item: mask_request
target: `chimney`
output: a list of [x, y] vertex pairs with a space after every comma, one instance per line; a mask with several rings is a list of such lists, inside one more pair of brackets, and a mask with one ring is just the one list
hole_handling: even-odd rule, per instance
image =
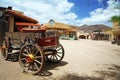
[[8, 6], [8, 9], [12, 10], [12, 6]]

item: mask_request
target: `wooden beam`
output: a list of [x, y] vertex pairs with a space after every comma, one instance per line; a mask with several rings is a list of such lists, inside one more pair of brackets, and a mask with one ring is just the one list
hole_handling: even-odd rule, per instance
[[14, 16], [12, 15], [10, 15], [8, 20], [9, 24], [9, 32], [14, 32]]

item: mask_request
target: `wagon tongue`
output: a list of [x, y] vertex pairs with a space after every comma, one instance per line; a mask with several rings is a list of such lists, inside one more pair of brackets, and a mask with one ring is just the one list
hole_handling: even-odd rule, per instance
[[34, 61], [34, 55], [33, 54], [29, 54], [26, 58], [26, 62], [29, 63], [35, 62]]

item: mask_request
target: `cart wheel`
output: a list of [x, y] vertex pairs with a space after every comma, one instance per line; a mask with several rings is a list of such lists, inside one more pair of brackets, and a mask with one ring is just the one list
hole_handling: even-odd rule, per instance
[[47, 56], [46, 57], [48, 61], [48, 62], [57, 63], [58, 63], [63, 59], [64, 55], [64, 49], [62, 45], [60, 44], [55, 48], [54, 48], [49, 51], [52, 51], [52, 54]]
[[9, 44], [7, 43], [9, 43], [7, 39], [5, 38], [4, 38], [1, 45], [1, 52], [4, 59], [7, 60], [9, 56], [8, 54]]
[[31, 74], [36, 74], [41, 71], [44, 64], [44, 56], [41, 48], [36, 44], [29, 44], [31, 43], [23, 45], [20, 51], [19, 57], [19, 61], [20, 65], [23, 69], [23, 71], [24, 71]]

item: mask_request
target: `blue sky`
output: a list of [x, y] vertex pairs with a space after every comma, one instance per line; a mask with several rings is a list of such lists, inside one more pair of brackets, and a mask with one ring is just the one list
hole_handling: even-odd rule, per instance
[[59, 22], [74, 25], [80, 26], [86, 24], [86, 25], [103, 24], [110, 26], [111, 26], [111, 23], [107, 21], [111, 18], [109, 17], [111, 17], [115, 15], [120, 15], [120, 9], [115, 9], [115, 7], [120, 6], [120, 0], [117, 2], [114, 1], [116, 0], [0, 0], [0, 7], [6, 7], [11, 6], [14, 8], [12, 9], [18, 10], [24, 12], [24, 14], [38, 20], [39, 22], [39, 23], [43, 24], [46, 23], [51, 19], [56, 20], [54, 21]]
[[[78, 15], [79, 15], [78, 18], [84, 18], [84, 17], [89, 17], [90, 16], [89, 12], [91, 12], [94, 11], [95, 9], [97, 9], [97, 8], [106, 8], [107, 7], [107, 4], [106, 3], [107, 3], [107, 0], [104, 0], [100, 2], [100, 1], [97, 0], [67, 0], [75, 4], [74, 5], [71, 10], [72, 12], [76, 13]], [[104, 4], [102, 4], [104, 2]], [[105, 5], [104, 4], [105, 4]]]

